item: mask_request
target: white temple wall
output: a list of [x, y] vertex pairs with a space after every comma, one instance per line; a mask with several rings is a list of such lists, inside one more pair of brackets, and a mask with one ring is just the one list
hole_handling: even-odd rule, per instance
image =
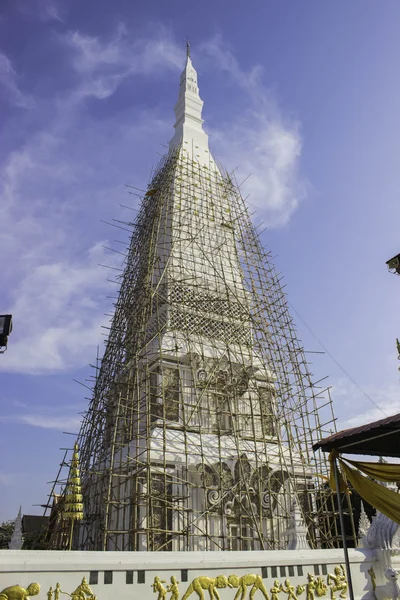
[[[194, 578], [202, 576], [212, 578], [222, 575], [228, 576], [234, 574], [240, 577], [249, 574], [259, 575], [269, 594], [276, 578], [285, 588], [287, 578], [292, 586], [306, 586], [309, 572], [316, 580], [319, 576], [326, 583], [328, 573], [334, 574], [335, 567], [344, 563], [343, 550], [320, 550], [229, 552], [89, 552], [0, 550], [0, 590], [13, 585], [20, 585], [26, 588], [32, 582], [40, 583], [41, 590], [37, 600], [48, 600], [47, 591], [59, 582], [63, 592], [72, 593], [85, 577], [98, 600], [132, 600], [138, 598], [145, 600], [157, 599], [152, 587], [155, 577], [165, 581], [164, 588], [169, 584], [172, 575], [178, 580], [181, 599]], [[389, 565], [400, 567], [399, 556], [391, 557], [383, 552], [358, 549], [349, 551], [355, 599], [371, 600], [388, 598], [384, 569]], [[233, 600], [238, 590], [227, 587], [217, 590], [222, 600]], [[373, 592], [371, 577], [371, 566], [376, 577], [376, 597]], [[281, 590], [277, 597], [281, 600], [287, 600], [288, 594]], [[300, 600], [307, 600], [307, 589], [297, 595]], [[331, 597], [329, 586], [321, 597], [327, 600]], [[255, 593], [255, 600], [261, 600], [263, 595], [258, 589]], [[191, 596], [193, 600], [199, 596], [195, 593]], [[169, 591], [165, 598], [171, 599]], [[347, 590], [346, 599], [350, 598]], [[339, 591], [335, 595], [339, 599]]]

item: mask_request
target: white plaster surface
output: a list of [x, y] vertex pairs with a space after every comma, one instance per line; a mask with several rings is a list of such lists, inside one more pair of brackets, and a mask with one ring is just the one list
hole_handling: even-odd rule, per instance
[[[84, 576], [90, 581], [91, 572], [98, 572], [98, 584], [89, 584], [99, 600], [131, 600], [137, 598], [141, 600], [156, 600], [158, 595], [153, 592], [152, 584], [156, 575], [169, 584], [172, 574], [179, 582], [181, 599], [193, 579], [200, 576], [212, 577], [235, 574], [239, 576], [252, 573], [261, 575], [268, 592], [277, 578], [282, 583], [288, 578], [294, 586], [306, 583], [308, 573], [315, 574], [316, 568], [322, 578], [326, 579], [325, 571], [333, 574], [335, 566], [344, 563], [343, 552], [339, 550], [265, 551], [243, 552], [142, 552], [42, 551], [0, 550], [0, 590], [12, 585], [28, 586], [32, 582], [37, 582], [42, 586], [37, 600], [47, 600], [47, 591], [51, 585], [54, 589], [57, 582], [61, 583], [61, 589], [70, 594], [79, 584]], [[386, 590], [385, 568], [378, 551], [350, 549], [350, 557], [355, 599], [375, 599], [368, 570], [372, 565], [376, 574], [379, 591], [379, 599], [387, 597]], [[218, 589], [221, 600], [234, 600], [237, 589]], [[112, 571], [112, 583], [104, 584], [105, 571]], [[133, 571], [133, 584], [126, 583], [126, 571]], [[138, 571], [144, 571], [145, 583], [138, 583]], [[261, 591], [256, 591], [254, 598], [259, 600], [263, 598]], [[287, 600], [287, 594], [280, 592], [278, 600]], [[306, 590], [298, 600], [307, 600]], [[330, 599], [329, 588], [324, 598]], [[182, 581], [186, 569], [187, 581]], [[197, 599], [197, 594], [193, 593], [190, 598]], [[61, 595], [60, 600], [69, 597]], [[210, 597], [205, 590], [205, 598]], [[299, 574], [299, 566], [303, 573]], [[165, 596], [169, 600], [171, 594]]]

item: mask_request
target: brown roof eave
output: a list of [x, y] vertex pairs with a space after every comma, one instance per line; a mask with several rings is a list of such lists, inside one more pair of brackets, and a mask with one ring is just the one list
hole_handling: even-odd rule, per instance
[[321, 440], [313, 445], [314, 452], [319, 449], [325, 452], [331, 451], [333, 449], [343, 453], [384, 456], [400, 457], [400, 413], [390, 417], [358, 427], [345, 430], [339, 432]]

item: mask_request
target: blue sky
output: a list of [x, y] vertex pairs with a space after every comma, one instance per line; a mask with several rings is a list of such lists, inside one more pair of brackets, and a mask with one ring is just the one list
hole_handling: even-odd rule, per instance
[[[400, 411], [399, 377], [394, 338], [400, 336], [399, 311], [400, 279], [387, 273], [384, 261], [400, 251], [400, 154], [399, 3], [395, 1], [252, 1], [184, 2], [113, 0], [3, 0], [0, 9], [0, 130], [1, 312], [14, 314], [14, 327], [7, 352], [0, 357], [0, 520], [14, 517], [21, 503], [25, 513], [41, 513], [34, 505], [44, 501], [63, 455], [59, 447], [71, 447], [75, 438], [62, 432], [78, 432], [80, 412], [86, 409], [88, 390], [73, 381], [88, 379], [107, 320], [116, 286], [108, 281], [114, 273], [97, 265], [120, 266], [120, 256], [103, 247], [124, 248], [113, 240], [126, 241], [128, 233], [105, 225], [102, 221], [133, 218], [120, 204], [136, 204], [124, 185], [144, 186], [173, 132], [173, 107], [184, 62], [186, 35], [191, 39], [193, 61], [199, 75], [200, 94], [205, 102], [203, 114], [213, 153], [228, 169], [237, 168], [239, 182], [251, 173], [243, 188], [255, 210], [254, 220], [268, 227], [262, 237], [284, 275], [299, 334], [307, 349], [321, 351], [317, 337], [332, 355], [310, 355], [316, 380], [328, 374], [340, 428]], [[372, 399], [367, 399], [351, 379]]]

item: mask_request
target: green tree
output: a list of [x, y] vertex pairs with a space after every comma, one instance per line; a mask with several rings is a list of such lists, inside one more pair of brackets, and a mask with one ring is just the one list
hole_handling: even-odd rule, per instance
[[15, 519], [13, 520], [5, 521], [1, 523], [0, 524], [0, 549], [8, 549], [8, 545], [11, 539], [11, 538], [14, 528], [15, 523]]
[[48, 550], [47, 532], [48, 531], [44, 530], [43, 531], [28, 535], [24, 535], [24, 540], [22, 550]]

